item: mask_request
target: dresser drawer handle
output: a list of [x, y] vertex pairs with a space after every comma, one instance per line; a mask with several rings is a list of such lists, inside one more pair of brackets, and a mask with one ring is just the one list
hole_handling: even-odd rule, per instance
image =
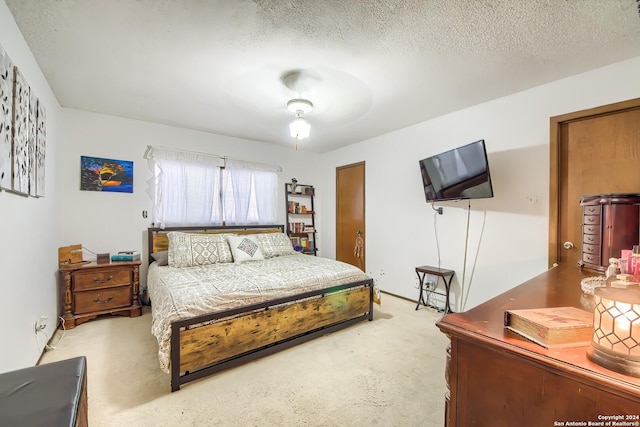
[[111, 276], [104, 280], [100, 280], [98, 277], [94, 277], [94, 282], [99, 283], [106, 283], [112, 280], [113, 278], [112, 274]]
[[93, 301], [94, 302], [99, 304], [103, 304], [109, 302], [113, 299], [113, 296], [109, 296], [106, 300], [101, 301], [99, 298], [99, 297], [94, 298]]

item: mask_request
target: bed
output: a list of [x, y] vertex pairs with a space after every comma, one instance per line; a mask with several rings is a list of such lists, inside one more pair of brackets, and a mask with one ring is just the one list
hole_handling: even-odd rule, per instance
[[152, 332], [159, 344], [158, 357], [161, 369], [171, 374], [171, 391], [179, 390], [181, 385], [335, 331], [365, 320], [373, 320], [374, 281], [356, 267], [333, 260], [299, 253], [293, 250], [282, 226], [245, 227], [185, 227], [149, 228], [149, 267], [147, 273], [147, 287], [152, 309]]

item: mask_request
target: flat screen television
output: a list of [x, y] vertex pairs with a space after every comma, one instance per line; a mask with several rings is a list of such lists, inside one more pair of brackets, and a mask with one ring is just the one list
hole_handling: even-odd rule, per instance
[[489, 167], [484, 140], [480, 140], [424, 159], [419, 161], [425, 195], [427, 202], [434, 202], [452, 200], [493, 198], [493, 191]]

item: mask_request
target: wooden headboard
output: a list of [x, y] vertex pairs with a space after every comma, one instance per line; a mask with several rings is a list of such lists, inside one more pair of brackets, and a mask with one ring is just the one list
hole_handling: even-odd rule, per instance
[[154, 260], [150, 254], [168, 250], [168, 238], [167, 233], [171, 231], [178, 231], [188, 233], [204, 233], [219, 234], [223, 233], [244, 234], [273, 233], [284, 232], [284, 225], [258, 225], [254, 226], [248, 225], [243, 226], [221, 226], [199, 227], [182, 227], [148, 228], [148, 261], [150, 265]]

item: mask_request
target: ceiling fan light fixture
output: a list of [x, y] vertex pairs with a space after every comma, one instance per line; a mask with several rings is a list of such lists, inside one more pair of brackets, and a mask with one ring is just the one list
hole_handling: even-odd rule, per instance
[[310, 134], [310, 129], [311, 127], [308, 121], [299, 114], [297, 114], [295, 120], [289, 124], [291, 138], [292, 137], [300, 140], [308, 138]]
[[297, 141], [308, 138], [310, 134], [310, 129], [311, 127], [308, 121], [304, 118], [304, 114], [307, 114], [311, 112], [313, 108], [311, 101], [304, 99], [291, 99], [287, 104], [287, 109], [295, 114], [295, 120], [289, 124], [291, 138], [296, 138], [296, 149], [297, 147]]

